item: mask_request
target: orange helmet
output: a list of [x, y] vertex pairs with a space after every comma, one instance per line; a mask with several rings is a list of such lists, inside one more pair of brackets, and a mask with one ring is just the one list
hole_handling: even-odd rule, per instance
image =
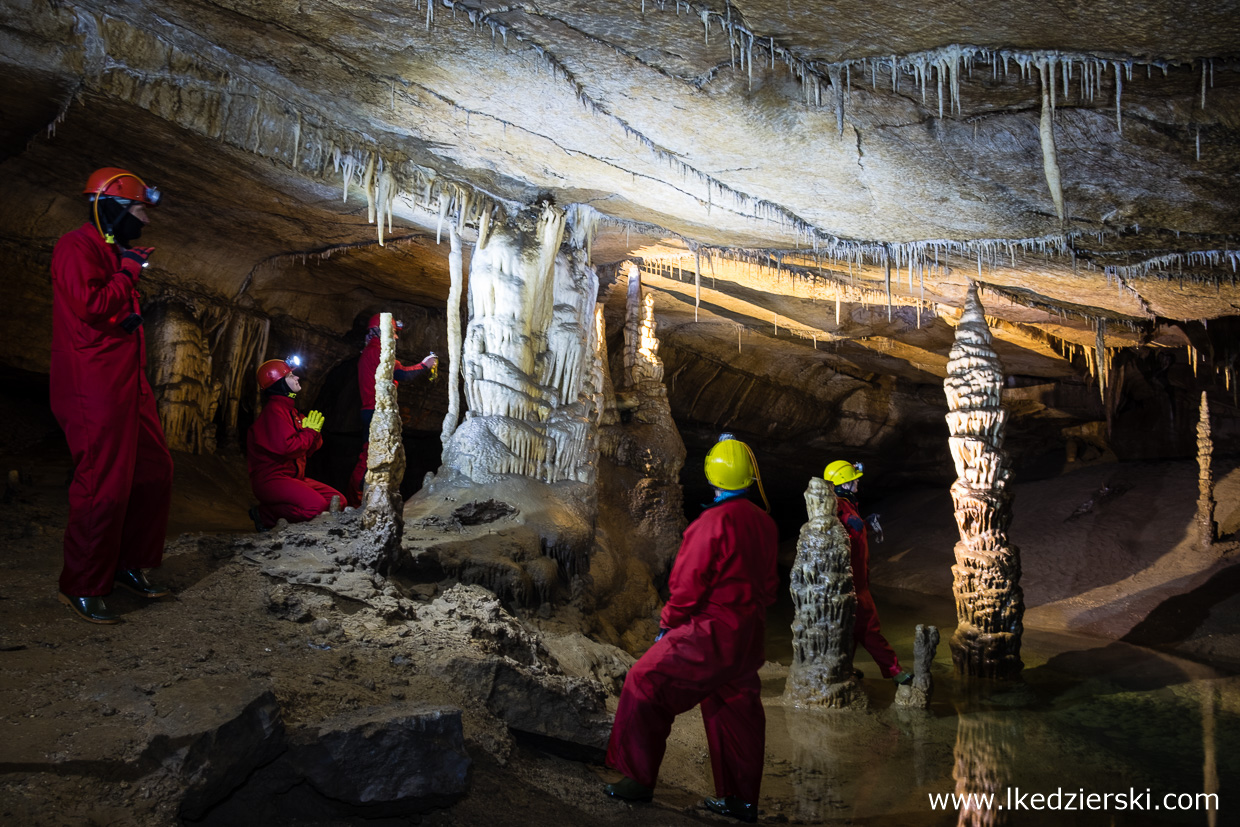
[[[371, 318], [368, 324], [368, 328], [374, 329], [380, 327], [381, 321], [381, 313], [376, 313]], [[398, 332], [403, 329], [403, 323], [399, 320], [393, 319], [394, 330]]]
[[257, 370], [256, 378], [260, 390], [264, 390], [294, 372], [285, 360], [273, 359], [262, 363]]
[[85, 195], [114, 197], [140, 202], [153, 207], [159, 203], [161, 195], [157, 188], [149, 187], [135, 174], [120, 168], [107, 167], [98, 169], [90, 175], [83, 191]]

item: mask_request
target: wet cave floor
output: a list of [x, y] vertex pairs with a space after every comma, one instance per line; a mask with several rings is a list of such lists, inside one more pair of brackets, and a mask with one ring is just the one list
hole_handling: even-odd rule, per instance
[[[955, 676], [946, 642], [956, 624], [951, 596], [875, 587], [884, 633], [909, 667], [915, 624], [937, 624], [943, 637], [933, 666], [934, 696], [929, 711], [893, 707], [895, 689], [863, 651], [856, 656], [870, 708], [862, 713], [795, 709], [781, 701], [791, 655], [788, 592], [769, 615], [768, 664], [762, 673], [767, 720], [766, 766], [760, 810], [762, 823], [850, 825], [1051, 824], [1113, 825], [1240, 824], [1240, 676], [1194, 661], [1118, 641], [1026, 628], [1023, 643], [1024, 674], [1016, 682], [969, 682]], [[227, 671], [262, 667], [305, 714], [349, 698], [363, 706], [385, 702], [390, 665], [355, 661], [348, 669], [368, 679], [368, 690], [344, 684], [329, 664], [346, 655], [307, 648], [304, 629], [264, 614], [262, 575], [233, 561], [177, 556], [166, 559], [163, 575], [178, 590], [174, 602], [143, 607], [119, 603], [128, 621], [115, 631], [79, 623], [54, 601], [67, 465], [55, 454], [17, 498], [24, 523], [7, 525], [0, 607], [5, 725], [15, 733], [33, 719], [67, 732], [102, 714], [80, 689], [55, 689], [69, 679], [89, 687], [99, 674], [123, 683], [128, 673]], [[600, 784], [617, 776], [596, 763], [564, 757], [519, 739], [512, 753], [497, 759], [465, 730], [474, 766], [469, 792], [451, 807], [397, 819], [315, 817], [315, 800], [284, 790], [286, 825], [405, 824], [620, 824], [665, 825], [734, 823], [701, 810], [699, 801], [714, 790], [700, 715], [694, 710], [676, 720], [653, 804], [630, 805], [605, 798]], [[132, 790], [64, 768], [56, 775], [0, 774], [5, 810], [29, 824], [157, 823], [125, 819]], [[195, 531], [232, 535], [246, 533], [245, 498], [232, 464], [179, 457], [172, 533]], [[960, 813], [950, 794], [994, 794], [994, 806]], [[224, 808], [201, 824], [237, 824]], [[1199, 796], [1217, 794], [1216, 810]]]

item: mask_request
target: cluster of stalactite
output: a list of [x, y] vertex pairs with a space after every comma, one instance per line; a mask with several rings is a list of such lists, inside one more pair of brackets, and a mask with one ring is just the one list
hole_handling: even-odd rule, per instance
[[168, 447], [173, 450], [195, 453], [213, 453], [216, 446], [216, 429], [213, 422], [220, 400], [221, 383], [212, 377], [210, 350], [199, 322], [186, 306], [170, 302], [157, 305], [148, 312], [144, 323], [147, 329], [148, 373], [153, 391], [159, 401], [158, 408]]
[[169, 448], [192, 453], [215, 453], [218, 435], [221, 426], [224, 445], [237, 445], [239, 413], [247, 389], [257, 394], [252, 373], [263, 359], [268, 343], [270, 322], [255, 315], [223, 307], [165, 297], [153, 302], [146, 311], [144, 323], [147, 338], [148, 372]]
[[468, 413], [466, 421], [452, 433], [445, 448], [444, 463], [476, 483], [502, 475], [521, 475], [549, 482], [564, 480], [593, 483], [597, 457], [596, 407], [603, 387], [594, 320], [598, 281], [582, 250], [562, 250], [566, 214], [549, 203], [527, 207], [510, 220], [499, 223], [473, 253], [469, 283], [469, 322], [464, 338], [461, 359]]
[[809, 519], [802, 527], [798, 540], [796, 557], [792, 568], [790, 589], [794, 607], [792, 630], [793, 658], [785, 689], [785, 699], [794, 705], [839, 708], [864, 708], [867, 698], [853, 677], [852, 656], [856, 601], [851, 568], [849, 535], [836, 515], [837, 499], [832, 486], [822, 479], [813, 477], [804, 495]]
[[382, 313], [380, 328], [382, 332], [380, 360], [376, 370], [374, 415], [370, 424], [367, 466], [365, 481], [363, 525], [371, 534], [381, 559], [367, 562], [379, 570], [386, 570], [388, 562], [399, 547], [403, 529], [403, 499], [400, 492], [400, 484], [404, 476], [406, 463], [402, 437], [402, 427], [395, 383], [386, 380], [392, 376], [395, 365], [395, 337], [390, 313]]
[[959, 624], [950, 643], [956, 669], [963, 674], [1008, 678], [1021, 670], [1020, 650], [1024, 606], [1020, 580], [1019, 550], [1006, 540], [1011, 517], [1010, 473], [1002, 444], [1007, 413], [1000, 404], [1003, 381], [1002, 367], [990, 343], [991, 339], [975, 284], [971, 283], [948, 362], [945, 384], [948, 407], [949, 444], [958, 478], [951, 489], [960, 538], [954, 549], [953, 586]]
[[1197, 456], [1199, 467], [1199, 496], [1195, 521], [1197, 526], [1199, 542], [1202, 547], [1211, 546], [1216, 539], [1217, 527], [1214, 517], [1215, 505], [1212, 466], [1213, 443], [1211, 433], [1209, 406], [1207, 392], [1202, 392], [1199, 421], [1197, 427]]

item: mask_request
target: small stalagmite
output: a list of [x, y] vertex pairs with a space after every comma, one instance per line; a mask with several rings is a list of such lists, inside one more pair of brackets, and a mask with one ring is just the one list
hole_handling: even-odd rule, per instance
[[836, 497], [832, 485], [815, 476], [804, 493], [809, 519], [801, 528], [790, 586], [794, 606], [793, 637], [793, 659], [784, 695], [786, 701], [797, 706], [862, 709], [868, 699], [853, 676], [852, 655], [856, 599], [851, 572], [849, 536], [836, 515]]
[[1212, 467], [1213, 444], [1211, 433], [1209, 405], [1207, 393], [1202, 391], [1199, 422], [1197, 426], [1197, 441], [1199, 472], [1199, 496], [1195, 521], [1197, 526], [1199, 542], [1203, 548], [1211, 546], [1217, 538], [1217, 525], [1214, 518], [1216, 503], [1214, 497], [1214, 485]]
[[385, 572], [386, 563], [399, 548], [403, 530], [403, 501], [399, 486], [405, 471], [405, 455], [402, 440], [402, 427], [396, 395], [396, 384], [383, 378], [392, 376], [395, 362], [395, 341], [391, 313], [382, 313], [380, 327], [382, 332], [380, 361], [376, 371], [376, 393], [374, 415], [370, 427], [365, 493], [363, 497], [363, 525], [378, 542], [374, 544], [380, 551], [381, 559], [373, 562], [373, 567]]
[[933, 682], [931, 674], [931, 668], [940, 638], [938, 627], [919, 624], [915, 627], [914, 644], [914, 677], [911, 683], [896, 687], [895, 705], [925, 709], [929, 707], [932, 694]]
[[990, 343], [990, 334], [975, 284], [971, 284], [949, 359], [945, 388], [950, 412], [947, 417], [950, 434], [949, 445], [958, 477], [951, 489], [961, 541], [955, 545], [956, 562], [952, 570], [958, 625], [950, 643], [956, 671], [970, 676], [1012, 677], [1021, 671], [1020, 649], [1023, 626], [1023, 593], [1019, 584], [1021, 570], [1018, 548], [1008, 543], [1006, 532], [1011, 520], [1011, 494], [1008, 488], [1009, 472], [1006, 453], [1002, 449], [1006, 412], [1000, 405], [1003, 375], [1000, 362]]

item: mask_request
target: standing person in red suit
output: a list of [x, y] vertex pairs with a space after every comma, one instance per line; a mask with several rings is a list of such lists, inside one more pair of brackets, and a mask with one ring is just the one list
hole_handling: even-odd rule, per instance
[[857, 498], [858, 480], [862, 475], [861, 467], [841, 459], [828, 464], [824, 472], [824, 479], [833, 484], [837, 499], [837, 515], [850, 537], [850, 560], [856, 600], [853, 649], [859, 642], [874, 659], [883, 677], [891, 677], [896, 684], [906, 684], [912, 681], [912, 674], [903, 670], [894, 651], [882, 633], [876, 605], [869, 586], [867, 521], [860, 516]]
[[707, 809], [748, 822], [755, 822], [764, 761], [765, 725], [758, 671], [765, 661], [764, 643], [766, 610], [777, 598], [777, 528], [770, 516], [744, 497], [749, 486], [760, 479], [749, 447], [725, 434], [709, 453], [705, 463], [706, 476], [715, 489], [715, 503], [686, 529], [669, 581], [670, 596], [660, 616], [660, 632], [654, 644], [626, 675], [606, 756], [606, 765], [623, 773], [625, 778], [604, 788], [608, 795], [630, 801], [650, 801], [674, 717], [700, 704], [711, 760], [716, 796], [705, 800]]
[[[380, 325], [382, 315], [377, 313], [370, 318], [364, 347], [358, 362], [358, 381], [362, 404], [361, 420], [368, 433], [374, 414], [376, 394], [376, 373], [380, 362], [382, 341]], [[439, 359], [433, 352], [416, 365], [405, 366], [396, 360], [391, 381], [397, 383], [408, 380], [419, 374], [425, 373], [432, 378]], [[356, 507], [361, 503], [362, 486], [367, 468], [369, 440], [363, 446], [349, 483], [349, 504]], [[403, 327], [403, 322], [393, 319], [393, 335], [397, 338]]]
[[330, 509], [333, 497], [342, 502], [344, 497], [331, 487], [305, 476], [306, 459], [322, 445], [321, 429], [325, 418], [317, 411], [311, 411], [303, 417], [297, 410], [294, 399], [301, 388], [300, 380], [285, 360], [268, 360], [259, 367], [256, 379], [265, 399], [262, 411], [249, 430], [247, 441], [248, 467], [252, 490], [260, 504], [249, 511], [257, 530], [266, 530], [282, 518], [291, 523], [307, 521]]
[[52, 254], [53, 330], [49, 376], [51, 408], [65, 434], [76, 467], [69, 493], [69, 516], [64, 538], [64, 567], [59, 579], [59, 599], [79, 617], [92, 623], [113, 624], [121, 620], [102, 600], [117, 585], [150, 599], [165, 596], [170, 590], [150, 582], [143, 571], [161, 564], [170, 505], [173, 464], [145, 370], [146, 352], [136, 284], [154, 248], [131, 246], [149, 222], [147, 208], [156, 206], [161, 195], [128, 170], [106, 167], [91, 174], [84, 190], [90, 201], [90, 221], [59, 239]]

